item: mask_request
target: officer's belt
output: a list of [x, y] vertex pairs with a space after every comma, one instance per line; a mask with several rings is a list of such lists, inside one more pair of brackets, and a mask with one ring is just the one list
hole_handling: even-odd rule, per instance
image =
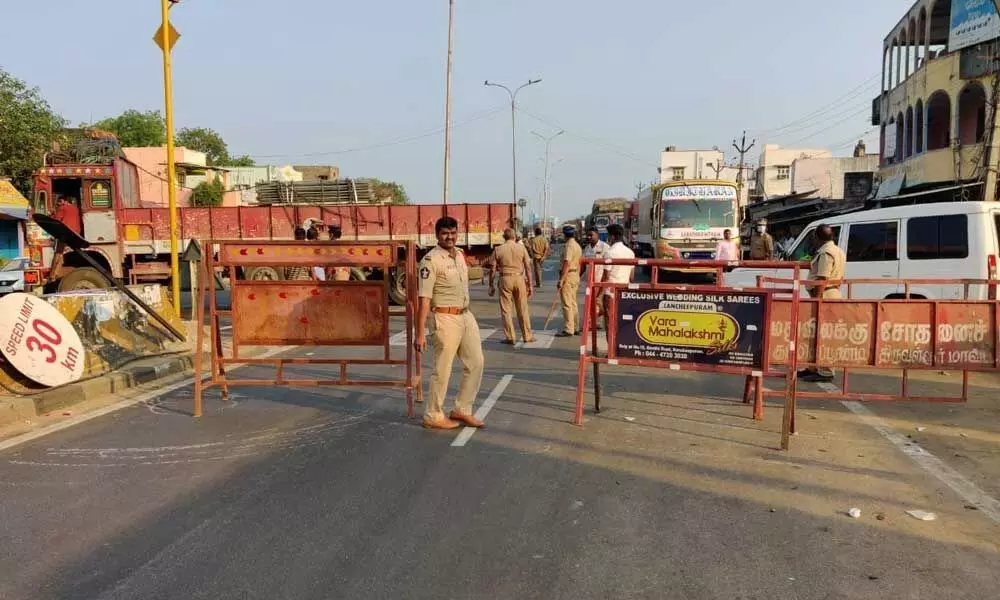
[[523, 275], [523, 271], [507, 271], [501, 270], [501, 275], [504, 276], [519, 276]]
[[434, 307], [433, 312], [440, 314], [459, 315], [464, 314], [470, 310], [466, 307], [464, 308], [455, 307]]

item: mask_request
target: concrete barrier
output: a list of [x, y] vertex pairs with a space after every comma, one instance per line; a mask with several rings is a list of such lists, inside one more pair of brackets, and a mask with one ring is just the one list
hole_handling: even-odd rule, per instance
[[[82, 340], [86, 353], [85, 371], [82, 380], [104, 375], [134, 360], [188, 350], [189, 343], [179, 342], [142, 309], [122, 293], [115, 290], [83, 290], [44, 296], [45, 300], [59, 310], [70, 322]], [[167, 289], [157, 284], [130, 286], [130, 289], [179, 330], [185, 331], [184, 325], [175, 315], [167, 296]], [[25, 378], [0, 358], [0, 385], [8, 394], [30, 395], [47, 389]]]

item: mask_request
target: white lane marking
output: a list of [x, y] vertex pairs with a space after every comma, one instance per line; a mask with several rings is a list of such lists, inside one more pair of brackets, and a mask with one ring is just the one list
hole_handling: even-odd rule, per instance
[[[182, 379], [170, 385], [152, 390], [111, 405], [61, 421], [34, 431], [19, 435], [0, 442], [0, 452], [49, 435], [88, 421], [137, 404], [147, 403], [151, 400], [193, 383], [194, 377], [187, 376]], [[288, 351], [294, 347], [280, 347], [266, 352], [257, 358], [266, 358]], [[242, 368], [247, 365], [236, 365], [231, 370]]]
[[[989, 495], [957, 471], [911, 440], [889, 428], [884, 421], [873, 413], [859, 401], [841, 401], [843, 405], [868, 425], [874, 429], [922, 468], [950, 488], [968, 504], [976, 507], [985, 515], [996, 523], [1000, 524], [1000, 502]], [[834, 384], [820, 383], [819, 386], [826, 391], [833, 392], [839, 391]]]
[[535, 341], [528, 343], [520, 341], [515, 344], [515, 349], [521, 349], [525, 348], [534, 349], [549, 349], [553, 343], [556, 332], [555, 330], [547, 330], [535, 332]]
[[[474, 415], [477, 419], [484, 420], [492, 409], [496, 402], [506, 389], [511, 381], [515, 376], [511, 374], [503, 376]], [[452, 447], [461, 447], [465, 446], [477, 429], [470, 427], [465, 427], [451, 444]]]

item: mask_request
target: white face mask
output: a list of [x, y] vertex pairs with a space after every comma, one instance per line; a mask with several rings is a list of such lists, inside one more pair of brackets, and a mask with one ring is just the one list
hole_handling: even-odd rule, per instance
[[765, 233], [766, 229], [766, 227], [764, 226], [758, 226], [757, 229], [758, 233], [762, 233], [761, 234]]

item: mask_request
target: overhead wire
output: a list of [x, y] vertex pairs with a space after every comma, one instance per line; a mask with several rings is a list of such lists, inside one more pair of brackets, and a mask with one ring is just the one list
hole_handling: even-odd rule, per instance
[[870, 109], [867, 107], [861, 107], [863, 108], [839, 120], [834, 122], [819, 130], [813, 132], [793, 142], [792, 145], [799, 144], [815, 137], [820, 134], [830, 130], [859, 116]]
[[860, 84], [827, 104], [794, 120], [785, 123], [776, 127], [756, 131], [755, 134], [759, 137], [766, 137], [785, 130], [822, 117], [832, 109], [859, 96], [870, 88], [872, 84], [877, 82], [880, 76], [880, 73], [875, 73]]
[[[410, 136], [392, 139], [373, 144], [344, 149], [318, 152], [275, 154], [270, 155], [250, 154], [254, 158], [298, 158], [334, 156], [390, 147], [409, 143], [444, 133], [446, 127], [439, 128]], [[461, 121], [453, 121], [450, 128], [454, 129], [484, 119], [491, 117], [508, 108], [510, 105], [505, 105], [492, 108], [475, 114]]]
[[638, 156], [627, 150], [597, 139], [574, 132], [547, 118], [517, 107], [517, 111], [537, 121], [550, 127], [564, 131], [566, 135], [580, 140], [603, 149], [619, 156], [647, 166], [652, 166], [660, 169], [660, 165], [651, 162]]

